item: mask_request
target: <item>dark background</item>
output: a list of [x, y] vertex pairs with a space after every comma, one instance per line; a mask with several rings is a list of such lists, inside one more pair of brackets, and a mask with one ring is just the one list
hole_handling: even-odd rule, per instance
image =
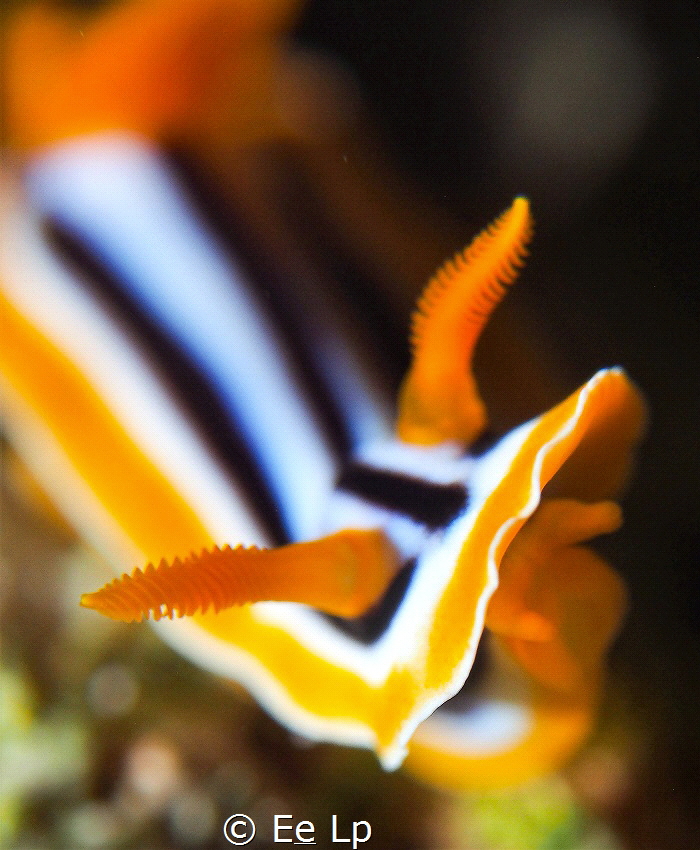
[[536, 219], [536, 238], [517, 294], [536, 321], [541, 338], [563, 367], [571, 389], [601, 367], [621, 363], [645, 394], [650, 410], [649, 427], [625, 504], [626, 526], [605, 548], [629, 585], [632, 607], [613, 656], [613, 685], [623, 688], [650, 741], [628, 809], [619, 813], [631, 848], [695, 848], [700, 818], [700, 465], [697, 448], [700, 431], [700, 289], [698, 285], [698, 203], [700, 199], [700, 8], [695, 2], [459, 2], [448, 0], [349, 2], [345, 0], [311, 1], [298, 32], [300, 41], [338, 57], [352, 72], [393, 159], [433, 200], [466, 222], [485, 222], [519, 193], [530, 197]]

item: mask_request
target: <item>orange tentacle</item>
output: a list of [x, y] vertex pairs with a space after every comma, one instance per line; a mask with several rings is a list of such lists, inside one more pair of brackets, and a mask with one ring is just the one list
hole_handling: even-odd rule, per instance
[[307, 604], [331, 614], [344, 617], [360, 616], [381, 596], [397, 569], [396, 555], [381, 531], [349, 530], [316, 541], [293, 544], [270, 550], [244, 546], [216, 548], [169, 563], [163, 559], [158, 566], [150, 565], [114, 580], [96, 592], [83, 595], [81, 604], [112, 618], [128, 622], [139, 621], [150, 616], [157, 620], [164, 616], [188, 616], [212, 609], [216, 612], [232, 606], [261, 601], [288, 601]]
[[491, 314], [516, 276], [525, 254], [525, 247], [532, 235], [532, 222], [527, 199], [517, 197], [510, 209], [477, 237], [466, 250], [445, 264], [432, 279], [423, 294], [413, 317], [412, 338], [414, 353], [413, 364], [402, 387], [399, 399], [398, 437], [407, 442], [430, 445], [452, 440], [469, 443], [477, 437], [486, 424], [486, 413], [471, 370], [472, 355], [481, 332]]

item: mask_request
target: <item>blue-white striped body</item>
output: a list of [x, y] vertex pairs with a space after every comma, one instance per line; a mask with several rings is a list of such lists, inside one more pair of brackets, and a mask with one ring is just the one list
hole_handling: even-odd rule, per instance
[[[426, 450], [394, 441], [390, 399], [383, 397], [351, 341], [334, 332], [320, 302], [295, 303], [295, 292], [286, 292], [282, 303], [252, 279], [222, 238], [208, 224], [176, 172], [163, 156], [130, 136], [117, 134], [80, 140], [56, 149], [30, 167], [26, 180], [33, 209], [26, 220], [52, 273], [43, 292], [37, 285], [26, 293], [47, 316], [63, 343], [80, 353], [80, 362], [93, 364], [98, 384], [146, 445], [179, 471], [178, 483], [186, 491], [214, 491], [231, 514], [222, 520], [221, 539], [266, 545], [313, 539], [341, 527], [385, 527], [407, 560], [424, 544], [426, 523], [414, 521], [402, 511], [376, 507], [384, 497], [376, 491], [370, 501], [334, 486], [351, 458], [379, 471], [387, 468], [417, 481], [412, 503], [421, 498], [420, 482], [446, 484], [463, 481], [470, 462], [454, 447]], [[276, 321], [291, 304], [295, 313], [286, 312], [286, 328]], [[208, 473], [207, 484], [195, 482]], [[74, 334], [79, 315], [81, 332]]]

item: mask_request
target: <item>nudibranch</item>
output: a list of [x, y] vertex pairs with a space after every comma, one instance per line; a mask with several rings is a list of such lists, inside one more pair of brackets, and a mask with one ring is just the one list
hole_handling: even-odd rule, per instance
[[617, 628], [626, 598], [619, 578], [584, 542], [620, 526], [617, 503], [643, 420], [643, 402], [620, 368], [603, 370], [553, 409], [511, 431], [487, 449], [475, 450], [488, 418], [470, 363], [481, 331], [517, 274], [533, 231], [529, 203], [522, 197], [434, 277], [419, 302], [412, 328], [413, 359], [394, 415], [375, 379], [375, 370], [311, 285], [299, 292], [260, 281], [210, 219], [160, 146], [160, 130], [99, 112], [100, 120], [88, 125], [72, 119], [52, 140], [41, 134], [20, 182], [6, 178], [0, 263], [0, 376], [7, 434], [65, 516], [124, 576], [83, 598], [83, 604], [128, 622], [150, 616], [162, 637], [197, 664], [240, 683], [283, 725], [311, 739], [373, 749], [386, 769], [405, 765], [424, 779], [452, 788], [513, 784], [559, 767], [590, 729], [601, 687], [605, 651]]
[[[184, 278], [198, 280], [169, 304], [157, 278], [175, 273], [159, 264], [123, 290], [136, 314], [148, 300], [165, 327], [189, 334], [190, 356], [216, 376], [208, 388], [229, 418], [249, 410], [250, 422], [229, 422], [232, 453], [245, 444], [259, 462], [256, 476], [240, 463], [238, 481], [207, 456], [201, 434], [206, 423], [188, 424], [179, 403], [166, 396], [137, 341], [114, 338], [121, 330], [84, 281], [73, 279], [40, 241], [39, 221], [26, 209], [12, 218], [14, 253], [4, 259], [2, 364], [11, 428], [29, 458], [51, 459], [53, 493], [72, 492], [69, 516], [103, 549], [125, 561], [182, 560], [124, 578], [83, 599], [88, 605], [126, 620], [163, 612], [189, 615], [185, 619], [157, 622], [162, 635], [198, 663], [241, 682], [283, 723], [310, 738], [375, 748], [385, 768], [396, 768], [404, 759], [419, 774], [453, 785], [511, 781], [554, 767], [578, 743], [588, 726], [600, 683], [602, 655], [619, 619], [625, 594], [613, 573], [581, 542], [619, 526], [619, 509], [610, 499], [621, 483], [641, 415], [638, 397], [620, 369], [601, 372], [555, 409], [517, 429], [480, 456], [469, 455], [468, 445], [483, 429], [485, 415], [468, 362], [480, 329], [514, 275], [531, 228], [528, 203], [522, 198], [429, 285], [414, 322], [414, 361], [402, 391], [395, 438], [370, 436], [382, 417], [369, 396], [360, 402], [358, 376], [326, 390], [359, 438], [347, 458], [335, 458], [318, 423], [319, 413], [295, 384], [271, 327], [240, 329], [246, 346], [222, 344], [222, 336], [241, 322], [241, 303], [251, 298], [231, 268], [217, 269], [217, 255], [196, 257]], [[87, 238], [84, 228], [103, 229], [103, 218], [78, 218], [70, 181], [57, 180], [68, 167], [64, 152], [33, 170], [35, 202]], [[474, 691], [467, 682], [480, 644], [487, 658]], [[216, 542], [243, 543], [250, 547], [190, 555]], [[236, 301], [225, 299], [217, 273], [237, 283]], [[254, 547], [276, 542], [281, 519], [285, 544], [269, 553]], [[64, 319], [68, 307], [81, 322], [79, 337]], [[175, 257], [177, 270], [193, 246], [185, 244]], [[353, 619], [364, 614], [369, 640]]]

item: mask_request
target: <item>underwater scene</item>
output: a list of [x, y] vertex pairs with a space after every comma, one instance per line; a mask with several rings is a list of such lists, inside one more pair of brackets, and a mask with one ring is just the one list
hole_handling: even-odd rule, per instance
[[532, 2], [358, 2], [354, 0], [12, 0], [2, 9], [0, 225], [0, 846], [13, 850], [179, 850], [282, 845], [413, 850], [695, 850], [700, 824], [699, 295], [694, 266], [700, 184], [698, 16], [693, 3]]

